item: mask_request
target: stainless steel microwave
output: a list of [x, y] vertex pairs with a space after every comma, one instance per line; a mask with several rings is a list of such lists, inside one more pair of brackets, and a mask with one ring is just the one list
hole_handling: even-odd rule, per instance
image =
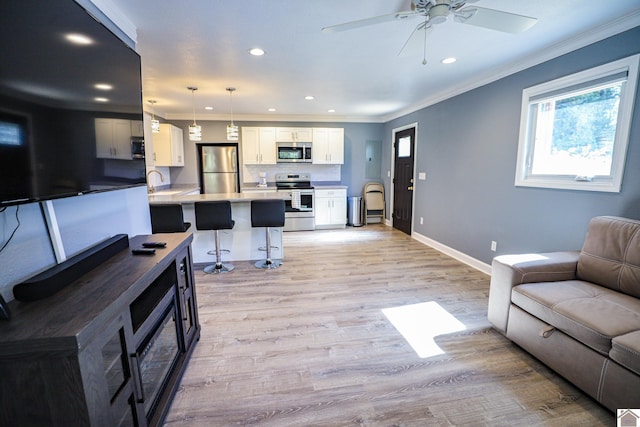
[[304, 163], [312, 163], [312, 146], [310, 142], [300, 143], [302, 142], [277, 142], [277, 163], [293, 163], [297, 162]]

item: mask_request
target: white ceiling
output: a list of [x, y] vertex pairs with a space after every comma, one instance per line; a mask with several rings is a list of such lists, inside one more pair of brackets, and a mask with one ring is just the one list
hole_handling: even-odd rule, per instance
[[[479, 0], [475, 5], [538, 18], [538, 22], [530, 30], [514, 35], [454, 22], [451, 18], [433, 29], [427, 41], [427, 64], [422, 66], [422, 46], [400, 57], [398, 53], [420, 19], [388, 22], [344, 32], [322, 33], [321, 28], [341, 23], [411, 9], [409, 0], [182, 0], [93, 0], [122, 28], [137, 29], [137, 50], [142, 58], [143, 92], [146, 109], [150, 98], [156, 100], [155, 113], [169, 119], [192, 119], [194, 104], [197, 119], [229, 120], [231, 103], [226, 87], [237, 88], [233, 96], [234, 120], [348, 121], [383, 122], [625, 30], [640, 25], [640, 0], [516, 0]], [[248, 49], [258, 46], [267, 52], [263, 57], [249, 56]], [[459, 60], [451, 65], [440, 64], [440, 59], [453, 55]], [[187, 86], [199, 87], [193, 97]], [[314, 101], [304, 100], [305, 95], [315, 95]], [[213, 106], [213, 111], [204, 110], [205, 106]]]

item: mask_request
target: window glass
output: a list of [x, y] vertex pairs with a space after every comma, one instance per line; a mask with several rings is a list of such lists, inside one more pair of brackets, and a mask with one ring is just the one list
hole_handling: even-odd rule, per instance
[[398, 143], [398, 157], [410, 157], [411, 155], [411, 138], [410, 136], [407, 136], [399, 138]]

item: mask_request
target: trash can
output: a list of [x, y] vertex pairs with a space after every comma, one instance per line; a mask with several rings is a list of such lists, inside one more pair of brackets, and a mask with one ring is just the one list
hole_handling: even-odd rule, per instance
[[363, 225], [363, 220], [362, 213], [363, 215], [362, 204], [362, 197], [360, 196], [348, 197], [348, 224], [355, 227], [359, 227]]

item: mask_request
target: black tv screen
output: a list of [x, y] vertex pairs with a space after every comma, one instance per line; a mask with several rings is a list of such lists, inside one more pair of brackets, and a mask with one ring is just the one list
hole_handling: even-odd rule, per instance
[[140, 56], [73, 0], [13, 0], [0, 2], [0, 206], [31, 202], [146, 184], [144, 158], [133, 158], [131, 151], [131, 139], [141, 139], [143, 121]]

